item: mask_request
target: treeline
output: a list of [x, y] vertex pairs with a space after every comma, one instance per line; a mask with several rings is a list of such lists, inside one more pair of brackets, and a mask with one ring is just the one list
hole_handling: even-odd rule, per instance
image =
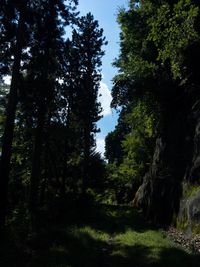
[[[1, 106], [0, 111], [1, 156], [0, 171], [0, 225], [2, 229], [11, 222], [14, 226], [17, 220], [22, 226], [24, 217], [34, 230], [37, 225], [39, 210], [46, 205], [50, 204], [58, 198], [66, 198], [70, 201], [79, 199], [83, 202], [87, 197], [89, 188], [94, 191], [101, 187], [100, 178], [104, 170], [104, 163], [99, 154], [95, 152], [95, 135], [98, 131], [96, 123], [101, 117], [102, 109], [97, 99], [101, 76], [100, 71], [101, 59], [104, 54], [102, 48], [106, 43], [103, 31], [90, 13], [85, 16], [80, 17], [77, 8], [78, 2], [74, 0], [24, 0], [16, 1], [12, 0], [6, 1], [2, 0], [0, 11], [0, 76], [1, 80], [0, 95]], [[11, 86], [6, 86], [3, 82], [3, 78], [7, 75], [11, 76]]]
[[199, 164], [199, 123], [200, 77], [199, 73], [200, 51], [200, 2], [195, 0], [166, 0], [156, 1], [152, 0], [142, 1], [130, 0], [128, 9], [121, 9], [118, 16], [118, 21], [121, 27], [120, 44], [121, 48], [119, 57], [114, 63], [119, 72], [115, 77], [112, 93], [113, 98], [112, 107], [120, 109], [118, 124], [113, 132], [109, 133], [106, 139], [106, 155], [108, 159], [109, 179], [117, 182], [116, 192], [120, 203], [131, 202], [140, 209], [153, 221], [166, 224], [171, 222], [173, 215], [178, 213], [183, 183], [199, 185], [200, 181]]

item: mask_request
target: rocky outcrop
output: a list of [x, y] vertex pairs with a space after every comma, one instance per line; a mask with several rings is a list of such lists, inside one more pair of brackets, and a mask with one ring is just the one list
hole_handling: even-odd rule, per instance
[[189, 238], [194, 234], [200, 234], [200, 187], [195, 188], [195, 186], [191, 194], [192, 195], [187, 196], [183, 199], [181, 200], [180, 204], [180, 208], [176, 221], [176, 226], [184, 231], [184, 232]]
[[[168, 148], [172, 149], [164, 143], [161, 138], [157, 138], [156, 147], [153, 160], [153, 163], [149, 171], [144, 178], [143, 183], [136, 194], [134, 201], [134, 206], [141, 208], [148, 218], [155, 222], [160, 224], [165, 225], [169, 224], [173, 216], [173, 213], [179, 209], [179, 202], [181, 195], [182, 191], [181, 184], [181, 174], [176, 170], [172, 166], [166, 159], [166, 154], [169, 153]], [[173, 165], [175, 164], [174, 158], [171, 158]], [[178, 179], [173, 179], [175, 175]]]
[[200, 185], [200, 105], [199, 94], [196, 89], [186, 97], [186, 94], [181, 100], [177, 97], [176, 102], [172, 103], [171, 107], [166, 110], [164, 116], [164, 125], [163, 130], [159, 138], [157, 138], [155, 149], [151, 166], [149, 172], [144, 176], [143, 183], [135, 195], [134, 205], [139, 208], [151, 219], [158, 223], [165, 224], [170, 224], [175, 214], [179, 214], [178, 218], [184, 221], [183, 219], [186, 213], [188, 229], [187, 230], [189, 236], [193, 230], [191, 226], [193, 223], [200, 226], [200, 192], [191, 198], [185, 198], [182, 192], [183, 184], [186, 183], [191, 187]]
[[167, 236], [168, 236], [172, 239], [179, 245], [186, 249], [189, 253], [190, 252], [197, 254], [195, 253], [200, 253], [200, 236], [199, 234], [194, 236], [188, 237], [183, 231], [173, 227], [169, 227], [167, 231], [165, 232]]
[[193, 126], [194, 130], [192, 136], [188, 137], [192, 140], [191, 145], [191, 159], [189, 159], [191, 162], [190, 166], [188, 168], [189, 171], [186, 174], [185, 180], [190, 181], [190, 183], [193, 183], [200, 182], [200, 101], [196, 101], [192, 108], [192, 113], [191, 111], [192, 116], [190, 116], [190, 117], [193, 122]]
[[173, 214], [178, 212], [180, 201], [182, 194], [182, 183], [186, 170], [185, 141], [186, 124], [184, 118], [186, 115], [179, 108], [179, 113], [177, 113], [177, 103], [174, 102], [165, 112], [164, 123], [162, 134], [156, 141], [156, 144], [152, 162], [149, 172], [144, 177], [143, 183], [136, 194], [134, 201], [135, 206], [143, 210], [147, 217], [157, 223], [164, 225], [168, 225], [172, 220]]

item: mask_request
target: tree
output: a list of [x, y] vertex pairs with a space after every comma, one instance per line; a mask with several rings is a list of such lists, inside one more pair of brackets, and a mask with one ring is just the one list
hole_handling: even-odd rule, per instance
[[89, 12], [85, 17], [81, 17], [77, 25], [72, 34], [72, 42], [73, 48], [78, 55], [78, 62], [80, 66], [75, 74], [77, 78], [75, 80], [76, 89], [77, 91], [74, 99], [76, 106], [75, 110], [73, 112], [75, 120], [79, 124], [77, 129], [80, 135], [80, 152], [83, 157], [83, 192], [85, 194], [89, 177], [88, 178], [88, 173], [90, 162], [90, 158], [95, 146], [95, 135], [98, 131], [96, 123], [101, 117], [100, 115], [101, 109], [100, 104], [97, 100], [101, 76], [100, 74], [101, 58], [104, 54], [101, 47], [106, 44], [105, 39], [103, 36], [103, 29], [99, 29], [98, 23]]
[[4, 127], [5, 117], [5, 111], [7, 96], [9, 89], [10, 88], [6, 85], [2, 83], [1, 85], [0, 83], [0, 107], [1, 105], [0, 112], [0, 141], [1, 139], [0, 144], [0, 149], [2, 146], [2, 138], [4, 129], [3, 125]]
[[[6, 111], [6, 116], [5, 125], [2, 144], [2, 148], [0, 168], [1, 175], [0, 180], [0, 227], [4, 227], [5, 223], [7, 205], [8, 187], [9, 176], [10, 168], [10, 164], [14, 127], [15, 115], [17, 103], [17, 91], [19, 88], [19, 82], [20, 72], [21, 66], [20, 66], [22, 55], [22, 50], [24, 46], [24, 42], [23, 38], [25, 30], [25, 23], [26, 5], [26, 1], [21, 1], [20, 4], [15, 4], [11, 1], [3, 3], [3, 8], [8, 9], [10, 8], [13, 9], [14, 16], [12, 19], [16, 16], [18, 16], [16, 37], [15, 41], [14, 52], [14, 59], [12, 69], [12, 76], [10, 89]], [[9, 31], [9, 26], [7, 30], [8, 25], [4, 25], [4, 28], [2, 25], [1, 30], [3, 31], [2, 38], [9, 36], [10, 32]], [[9, 66], [6, 66], [6, 62], [3, 60], [1, 64], [2, 68], [4, 69]], [[1, 19], [3, 19], [3, 14], [1, 14]], [[14, 9], [12, 8], [12, 4], [14, 4]], [[10, 41], [8, 37], [7, 43]]]
[[135, 194], [142, 183], [144, 175], [148, 171], [152, 161], [152, 156], [155, 146], [156, 134], [159, 129], [159, 122], [160, 118], [159, 105], [150, 95], [144, 95], [141, 99], [135, 100], [129, 108], [121, 111], [119, 120], [115, 130], [106, 136], [106, 151], [105, 155], [108, 160], [108, 168], [110, 172], [107, 179], [113, 180], [112, 187], [116, 190], [117, 201], [120, 203], [124, 202], [128, 203], [133, 200]]
[[[6, 118], [2, 145], [1, 168], [1, 182], [2, 198], [0, 210], [2, 224], [5, 224], [6, 208], [10, 167], [10, 163], [12, 152], [12, 145], [17, 105], [20, 98], [20, 104], [25, 116], [31, 120], [36, 130], [33, 157], [31, 196], [32, 208], [37, 206], [37, 191], [40, 172], [40, 154], [43, 144], [42, 138], [43, 130], [48, 110], [46, 106], [48, 101], [53, 101], [55, 94], [56, 75], [58, 75], [59, 65], [61, 61], [64, 41], [63, 37], [64, 33], [64, 26], [67, 26], [74, 18], [74, 10], [77, 1], [69, 1], [67, 6], [63, 1], [20, 1], [20, 3], [11, 0], [9, 1], [3, 1], [0, 15], [0, 19], [2, 23], [0, 45], [4, 52], [0, 54], [1, 58], [1, 76], [9, 73], [9, 69], [12, 64], [13, 57], [12, 78], [6, 113]], [[28, 104], [31, 109], [27, 111]]]
[[130, 128], [125, 118], [127, 113], [128, 113], [127, 108], [123, 108], [120, 113], [117, 125], [113, 131], [109, 133], [108, 134], [105, 139], [105, 158], [109, 161], [107, 162], [112, 164], [115, 163], [118, 167], [123, 161], [124, 153], [122, 145], [122, 143], [125, 139], [125, 136], [130, 132]]
[[[143, 183], [136, 196], [135, 203], [142, 208], [147, 215], [158, 222], [167, 223], [171, 220], [173, 213], [177, 211], [181, 194], [181, 183], [184, 176], [187, 155], [184, 151], [185, 141], [187, 114], [191, 112], [191, 108], [198, 96], [198, 91], [188, 90], [190, 87], [198, 89], [199, 83], [198, 75], [194, 70], [197, 63], [193, 55], [191, 60], [192, 46], [198, 59], [199, 30], [198, 26], [199, 18], [199, 2], [187, 0], [171, 1], [157, 1], [149, 0], [147, 1], [130, 1], [130, 5], [128, 10], [121, 10], [118, 19], [122, 31], [120, 40], [121, 52], [119, 57], [114, 64], [119, 70], [119, 74], [114, 78], [113, 97], [113, 106], [129, 107], [134, 105], [138, 100], [143, 102], [144, 95], [149, 94], [155, 102], [159, 103], [160, 109], [160, 114], [159, 119], [161, 127], [156, 134], [157, 138], [151, 164], [149, 170], [144, 177]], [[133, 148], [135, 143], [130, 142], [130, 137], [124, 143], [126, 147], [126, 142]], [[136, 133], [139, 128], [136, 124], [134, 131]], [[133, 151], [138, 151], [135, 147]], [[168, 200], [170, 196], [171, 201]]]
[[31, 56], [30, 61], [27, 67], [26, 87], [29, 88], [25, 102], [27, 104], [27, 100], [32, 101], [32, 115], [34, 119], [34, 125], [35, 129], [34, 138], [34, 143], [32, 159], [31, 183], [29, 207], [34, 219], [37, 213], [39, 197], [38, 192], [40, 183], [41, 169], [41, 159], [43, 154], [44, 138], [45, 128], [50, 126], [47, 124], [52, 120], [51, 116], [57, 109], [55, 102], [59, 86], [58, 78], [62, 76], [62, 68], [64, 44], [64, 36], [65, 32], [64, 27], [69, 24], [75, 14], [73, 15], [74, 8], [73, 3], [74, 1], [68, 1], [68, 5], [65, 5], [64, 1], [44, 1], [40, 2], [36, 9], [35, 27], [30, 52]]

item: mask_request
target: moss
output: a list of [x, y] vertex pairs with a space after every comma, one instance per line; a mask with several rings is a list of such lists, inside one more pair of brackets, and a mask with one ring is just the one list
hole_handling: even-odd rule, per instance
[[182, 211], [184, 212], [176, 218], [176, 225], [177, 229], [182, 230], [186, 230], [188, 228], [189, 224], [187, 213], [186, 208]]
[[200, 192], [200, 185], [196, 185], [186, 184], [186, 182], [183, 186], [183, 197], [186, 198], [190, 198], [194, 196], [199, 190]]
[[192, 223], [192, 228], [191, 226], [192, 230], [192, 235], [194, 236], [200, 234], [200, 224], [194, 223]]
[[[173, 218], [173, 223], [176, 227], [178, 229], [184, 231], [190, 228], [192, 232], [193, 237], [194, 236], [198, 234], [200, 234], [200, 224], [194, 221], [190, 222], [188, 217], [186, 203], [185, 206], [183, 210], [178, 214], [180, 215], [174, 215]], [[190, 199], [197, 194], [198, 191], [200, 191], [200, 185], [193, 185], [185, 183], [183, 185], [183, 199], [186, 200]]]
[[177, 229], [182, 230], [186, 230], [188, 228], [189, 224], [188, 220], [185, 220], [178, 218], [177, 219], [176, 225]]
[[188, 218], [177, 218], [176, 223], [176, 227], [177, 229], [185, 231], [189, 227], [191, 228], [192, 234], [193, 237], [199, 234], [200, 234], [200, 224], [194, 223], [195, 222], [189, 223], [190, 222], [186, 219]]

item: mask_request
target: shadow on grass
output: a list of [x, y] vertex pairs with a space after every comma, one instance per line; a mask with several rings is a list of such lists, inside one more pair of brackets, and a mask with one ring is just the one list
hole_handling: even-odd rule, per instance
[[[152, 244], [147, 243], [141, 244], [139, 239], [128, 245], [124, 242], [117, 241], [114, 237], [121, 234], [122, 239], [127, 233], [127, 229], [136, 232], [136, 237], [139, 238], [148, 232], [152, 227], [144, 221], [140, 215], [130, 207], [102, 205], [103, 206], [89, 207], [86, 209], [75, 210], [64, 213], [68, 216], [59, 219], [59, 221], [45, 221], [39, 233], [32, 238], [29, 246], [32, 250], [32, 256], [26, 265], [20, 264], [20, 254], [18, 256], [13, 254], [16, 258], [15, 264], [8, 264], [4, 262], [0, 266], [5, 267], [73, 267], [189, 267], [200, 267], [200, 256], [196, 255], [191, 255], [179, 248], [163, 246], [156, 243], [155, 238]], [[24, 259], [21, 259], [22, 264]], [[73, 218], [73, 212], [75, 215]]]
[[88, 224], [98, 230], [100, 230], [112, 235], [117, 233], [117, 234], [126, 232], [127, 229], [131, 229], [138, 232], [142, 232], [148, 229], [154, 229], [154, 227], [146, 222], [142, 216], [142, 215], [138, 213], [139, 212], [135, 210], [129, 206], [107, 205], [98, 205], [100, 206], [91, 207], [89, 211], [84, 214], [82, 214], [82, 221], [80, 219], [80, 224], [83, 222]]
[[165, 248], [161, 249], [159, 254], [155, 258], [154, 252], [154, 248], [150, 248], [145, 246], [137, 245], [129, 247], [124, 247], [120, 252], [116, 251], [112, 256], [112, 262], [111, 266], [116, 267], [190, 267], [200, 267], [200, 255], [191, 255], [180, 249], [176, 248]]
[[72, 234], [67, 234], [63, 232], [57, 233], [56, 232], [50, 237], [53, 239], [48, 241], [50, 246], [43, 248], [40, 247], [32, 261], [29, 267], [189, 267], [187, 266], [196, 267], [200, 267], [200, 257], [197, 255], [191, 255], [178, 248], [160, 248], [159, 253], [155, 255], [154, 252], [155, 247], [149, 247], [140, 245], [128, 246], [120, 246], [114, 243], [111, 249], [107, 243], [93, 238], [89, 234], [83, 233], [77, 237]]
[[10, 237], [8, 233], [7, 235], [3, 237], [1, 235], [0, 240], [0, 266], [3, 267], [15, 267], [19, 266], [22, 267], [26, 267], [27, 260], [27, 254], [22, 250], [13, 242], [13, 238]]
[[71, 233], [64, 230], [57, 231], [57, 230], [49, 232], [42, 234], [34, 240], [35, 246], [34, 250], [35, 254], [29, 266], [32, 267], [82, 267], [100, 267], [107, 266], [105, 262], [107, 250], [107, 243], [103, 241], [93, 238], [90, 234], [82, 232], [76, 233]]

